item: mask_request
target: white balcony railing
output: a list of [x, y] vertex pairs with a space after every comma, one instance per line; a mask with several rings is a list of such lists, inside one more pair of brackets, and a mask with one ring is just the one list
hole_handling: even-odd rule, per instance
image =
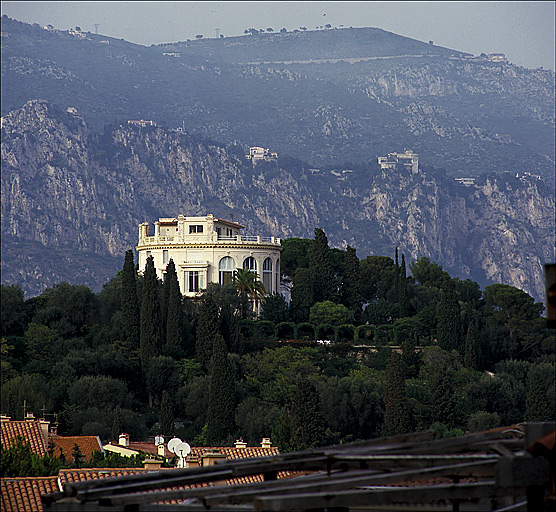
[[229, 236], [219, 235], [214, 238], [208, 235], [202, 236], [186, 236], [183, 238], [176, 236], [160, 236], [144, 236], [139, 239], [139, 245], [177, 244], [185, 243], [186, 244], [201, 244], [210, 243], [214, 241], [219, 242], [227, 242], [248, 243], [265, 244], [280, 245], [280, 238], [274, 237], [252, 236], [245, 236], [239, 235]]

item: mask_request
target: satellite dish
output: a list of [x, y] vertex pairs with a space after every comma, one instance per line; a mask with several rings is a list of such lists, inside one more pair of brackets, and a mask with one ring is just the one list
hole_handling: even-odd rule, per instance
[[160, 445], [164, 444], [164, 437], [159, 435], [155, 437], [155, 445], [159, 446]]
[[174, 451], [175, 454], [182, 458], [186, 457], [191, 451], [190, 445], [185, 442], [181, 442], [175, 446]]
[[168, 449], [171, 453], [175, 453], [175, 450], [176, 446], [182, 443], [181, 439], [175, 437], [169, 441], [168, 444]]

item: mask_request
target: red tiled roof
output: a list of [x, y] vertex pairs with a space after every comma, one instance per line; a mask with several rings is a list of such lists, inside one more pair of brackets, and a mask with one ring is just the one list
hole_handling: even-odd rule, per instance
[[[158, 449], [157, 445], [156, 445], [151, 442], [129, 442], [129, 449], [135, 450], [153, 455], [158, 455]], [[174, 455], [167, 449], [167, 445], [165, 443], [165, 457], [170, 457]]]
[[42, 512], [43, 508], [40, 496], [46, 494], [59, 491], [56, 475], [48, 477], [3, 478], [1, 482], [1, 508], [2, 512]]
[[32, 452], [42, 457], [46, 455], [45, 444], [45, 440], [39, 421], [0, 421], [0, 428], [1, 432], [0, 439], [1, 444], [5, 447], [11, 446], [16, 440], [19, 435], [24, 438], [25, 443], [29, 445]]
[[263, 448], [261, 447], [248, 447], [244, 448], [228, 447], [193, 447], [192, 446], [190, 456], [201, 457], [208, 452], [215, 452], [226, 455], [226, 459], [230, 460], [259, 457], [263, 457], [275, 455], [279, 455], [278, 447]]
[[72, 483], [86, 481], [97, 479], [108, 478], [131, 475], [139, 473], [143, 473], [147, 470], [143, 468], [93, 468], [89, 469], [60, 469], [58, 479], [59, 477], [59, 482], [62, 487], [69, 483]]
[[98, 436], [65, 436], [51, 435], [50, 438], [54, 445], [54, 456], [59, 457], [62, 452], [67, 460], [71, 462], [73, 455], [73, 448], [76, 443], [85, 457], [84, 461], [89, 461], [91, 458], [94, 451], [103, 451], [101, 442]]

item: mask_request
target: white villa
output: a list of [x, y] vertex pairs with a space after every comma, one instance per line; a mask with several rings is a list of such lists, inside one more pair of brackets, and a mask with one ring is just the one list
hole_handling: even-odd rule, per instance
[[187, 297], [194, 297], [206, 287], [208, 283], [226, 283], [231, 282], [234, 270], [239, 268], [248, 269], [257, 273], [265, 288], [266, 294], [280, 293], [280, 254], [281, 248], [280, 237], [244, 236], [239, 232], [244, 227], [237, 223], [216, 218], [211, 213], [204, 217], [187, 217], [180, 215], [176, 218], [161, 218], [154, 223], [154, 234], [149, 231], [149, 223], [145, 222], [139, 225], [139, 240], [137, 245], [139, 270], [144, 271], [147, 258], [152, 255], [158, 278], [163, 279], [167, 264], [172, 259], [175, 265], [182, 294]]
[[405, 150], [404, 153], [389, 153], [387, 157], [377, 157], [378, 163], [382, 169], [395, 169], [396, 165], [400, 164], [411, 170], [412, 173], [414, 174], [418, 173], [418, 155], [411, 150]]

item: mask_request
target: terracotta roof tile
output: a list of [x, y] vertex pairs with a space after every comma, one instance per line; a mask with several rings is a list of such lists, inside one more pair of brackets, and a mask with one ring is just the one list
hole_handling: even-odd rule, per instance
[[68, 461], [72, 460], [72, 454], [75, 443], [77, 444], [85, 458], [86, 462], [90, 460], [94, 451], [103, 451], [102, 444], [98, 436], [63, 436], [51, 435], [50, 438], [54, 445], [54, 455], [59, 457], [62, 452]]
[[90, 469], [60, 469], [59, 474], [59, 482], [62, 487], [69, 483], [81, 482], [96, 479], [109, 478], [121, 476], [126, 476], [145, 472], [145, 468], [92, 468]]
[[41, 500], [41, 495], [59, 491], [56, 475], [48, 477], [5, 478], [1, 481], [1, 507], [2, 512], [42, 512], [43, 508]]
[[15, 442], [18, 436], [22, 436], [24, 440], [30, 447], [32, 452], [37, 454], [42, 457], [46, 454], [44, 434], [38, 421], [0, 421], [0, 428], [1, 432], [0, 437], [0, 442], [4, 447], [8, 447]]
[[233, 460], [247, 458], [272, 456], [273, 455], [279, 455], [278, 447], [263, 448], [261, 447], [248, 447], [244, 448], [226, 447], [192, 447], [190, 455], [197, 457], [201, 457], [208, 452], [215, 452], [226, 455], [227, 460]]

